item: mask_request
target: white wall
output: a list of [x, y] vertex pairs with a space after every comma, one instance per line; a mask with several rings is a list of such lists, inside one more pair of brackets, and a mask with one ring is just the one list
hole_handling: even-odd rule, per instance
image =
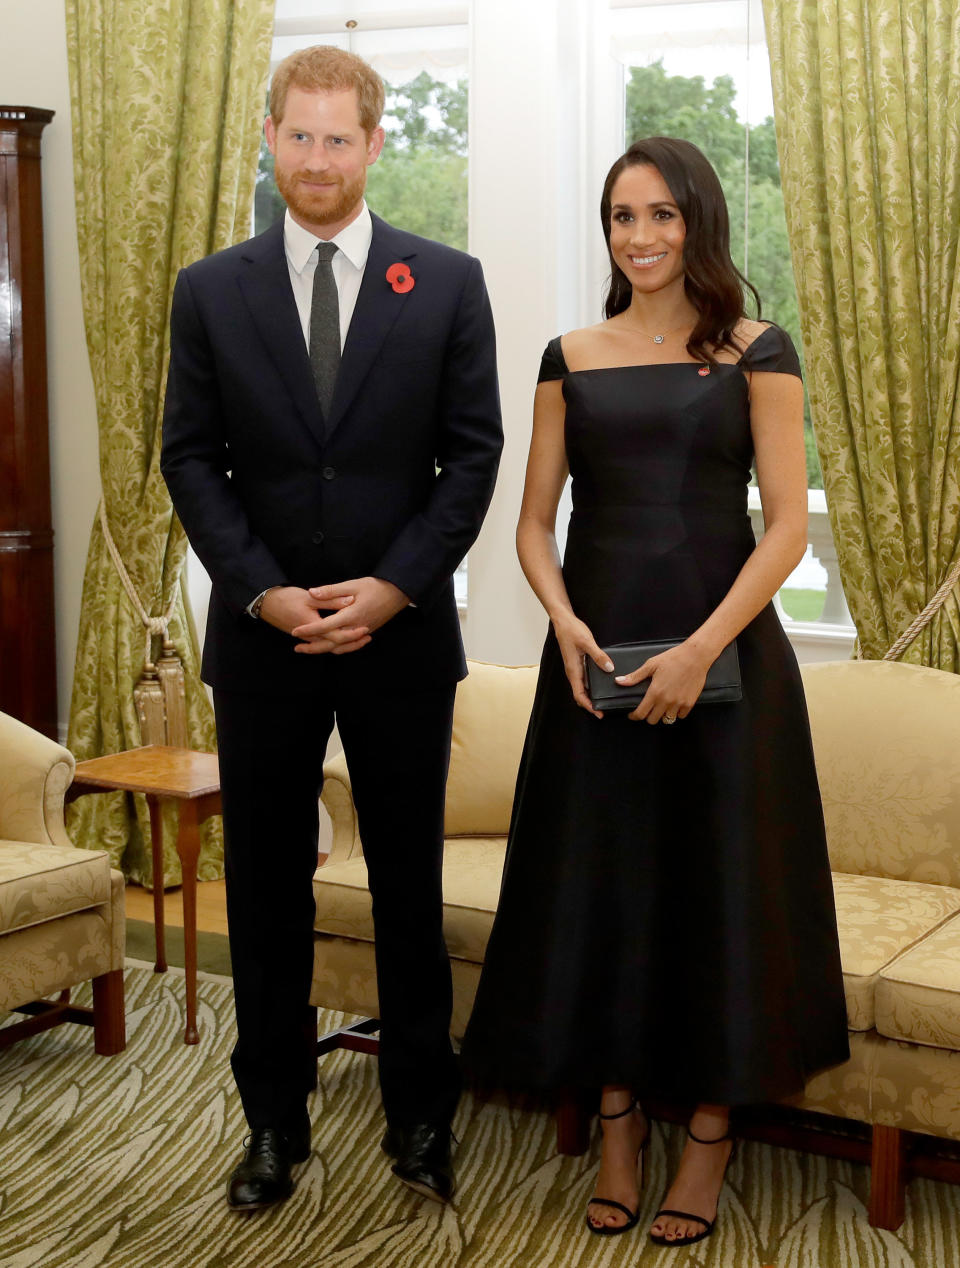
[[[541, 355], [549, 338], [601, 318], [601, 280], [608, 268], [596, 210], [605, 173], [623, 149], [620, 113], [610, 105], [620, 77], [606, 38], [607, 0], [474, 0], [471, 10], [470, 123], [470, 249], [483, 263], [496, 323], [505, 444], [496, 492], [481, 535], [469, 555], [468, 604], [465, 633], [468, 654], [482, 660], [514, 664], [538, 661], [547, 625], [545, 614], [528, 587], [517, 562], [514, 541], [531, 430], [532, 404]], [[561, 502], [557, 536], [563, 543], [569, 503]]]
[[555, 265], [561, 231], [559, 218], [537, 215], [545, 192], [555, 187], [554, 139], [558, 97], [556, 24], [543, 13], [550, 0], [530, 0], [521, 6], [510, 0], [476, 0], [471, 9], [470, 124], [470, 250], [482, 260], [496, 323], [505, 440], [497, 488], [482, 533], [469, 557], [466, 641], [468, 654], [483, 660], [512, 663], [537, 661], [546, 626], [544, 614], [525, 581], [516, 558], [514, 535], [531, 427], [531, 408], [539, 360], [546, 340], [557, 333], [558, 281]]
[[42, 163], [52, 497], [57, 635], [58, 714], [63, 732], [68, 718], [86, 550], [100, 491], [96, 413], [83, 327], [73, 181], [69, 88], [66, 54], [66, 24], [63, 0], [0, 0], [3, 36], [0, 42], [0, 97], [3, 103], [52, 109], [57, 113], [42, 135]]

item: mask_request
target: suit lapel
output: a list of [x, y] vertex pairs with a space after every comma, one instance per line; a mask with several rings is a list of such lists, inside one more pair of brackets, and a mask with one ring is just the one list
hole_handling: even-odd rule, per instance
[[291, 395], [302, 420], [321, 447], [324, 440], [324, 423], [289, 275], [283, 239], [283, 219], [246, 245], [238, 281], [254, 322], [281, 378]]
[[385, 275], [390, 265], [399, 261], [408, 261], [416, 255], [415, 241], [411, 236], [393, 228], [374, 214], [372, 240], [356, 304], [350, 325], [337, 378], [330, 414], [326, 426], [327, 439], [342, 420], [406, 302], [407, 295], [394, 292]]

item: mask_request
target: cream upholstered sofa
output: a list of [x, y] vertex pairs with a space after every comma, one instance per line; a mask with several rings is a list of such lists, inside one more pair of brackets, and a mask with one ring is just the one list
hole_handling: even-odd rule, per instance
[[[871, 1139], [860, 1152], [872, 1162], [871, 1220], [891, 1228], [902, 1220], [907, 1132], [960, 1140], [960, 677], [898, 664], [844, 662], [807, 666], [803, 669], [835, 883], [851, 1046], [850, 1061], [811, 1080], [798, 1107], [872, 1126]], [[515, 778], [537, 672], [474, 663], [458, 691], [446, 812], [445, 927], [454, 975], [454, 1034], [463, 1034], [498, 897]], [[323, 799], [334, 825], [330, 858], [314, 877], [317, 908], [313, 1001], [323, 1006], [377, 1016], [370, 904], [346, 765], [342, 755], [327, 765]]]
[[[95, 1051], [107, 1056], [125, 1047], [123, 972], [125, 925], [122, 875], [110, 868], [107, 853], [76, 849], [64, 830], [63, 797], [72, 780], [76, 763], [69, 751], [16, 720], [0, 712], [0, 1012], [24, 1011], [33, 1017], [0, 1028], [0, 1046], [67, 1020], [93, 1024]], [[69, 989], [93, 979], [93, 1010], [70, 1004]], [[56, 1002], [44, 998], [57, 993]]]
[[871, 1222], [895, 1229], [903, 1219], [903, 1186], [910, 1172], [958, 1177], [942, 1162], [925, 1169], [921, 1137], [906, 1138], [905, 1132], [960, 1141], [960, 677], [931, 669], [884, 662], [846, 662], [804, 666], [803, 671], [834, 878], [851, 1048], [850, 1061], [811, 1080], [799, 1104], [806, 1109], [872, 1124]]

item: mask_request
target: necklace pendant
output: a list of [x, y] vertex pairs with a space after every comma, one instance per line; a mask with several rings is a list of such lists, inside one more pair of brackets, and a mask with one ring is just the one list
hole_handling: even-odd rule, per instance
[[653, 342], [656, 344], [662, 344], [664, 341], [664, 335], [661, 334], [653, 336]]

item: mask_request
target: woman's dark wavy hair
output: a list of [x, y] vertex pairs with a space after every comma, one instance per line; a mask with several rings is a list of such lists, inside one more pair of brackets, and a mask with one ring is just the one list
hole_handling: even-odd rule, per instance
[[716, 172], [699, 148], [684, 139], [655, 137], [635, 141], [608, 171], [601, 199], [601, 222], [611, 264], [610, 286], [604, 306], [607, 319], [629, 308], [633, 288], [610, 254], [611, 194], [617, 179], [628, 166], [649, 165], [657, 169], [668, 187], [684, 221], [686, 234], [683, 255], [686, 293], [700, 315], [686, 346], [692, 357], [716, 365], [715, 350], [725, 347], [741, 351], [732, 334], [744, 315], [744, 290], [751, 291], [760, 317], [760, 299], [756, 290], [736, 267], [730, 255], [728, 214], [724, 195]]

